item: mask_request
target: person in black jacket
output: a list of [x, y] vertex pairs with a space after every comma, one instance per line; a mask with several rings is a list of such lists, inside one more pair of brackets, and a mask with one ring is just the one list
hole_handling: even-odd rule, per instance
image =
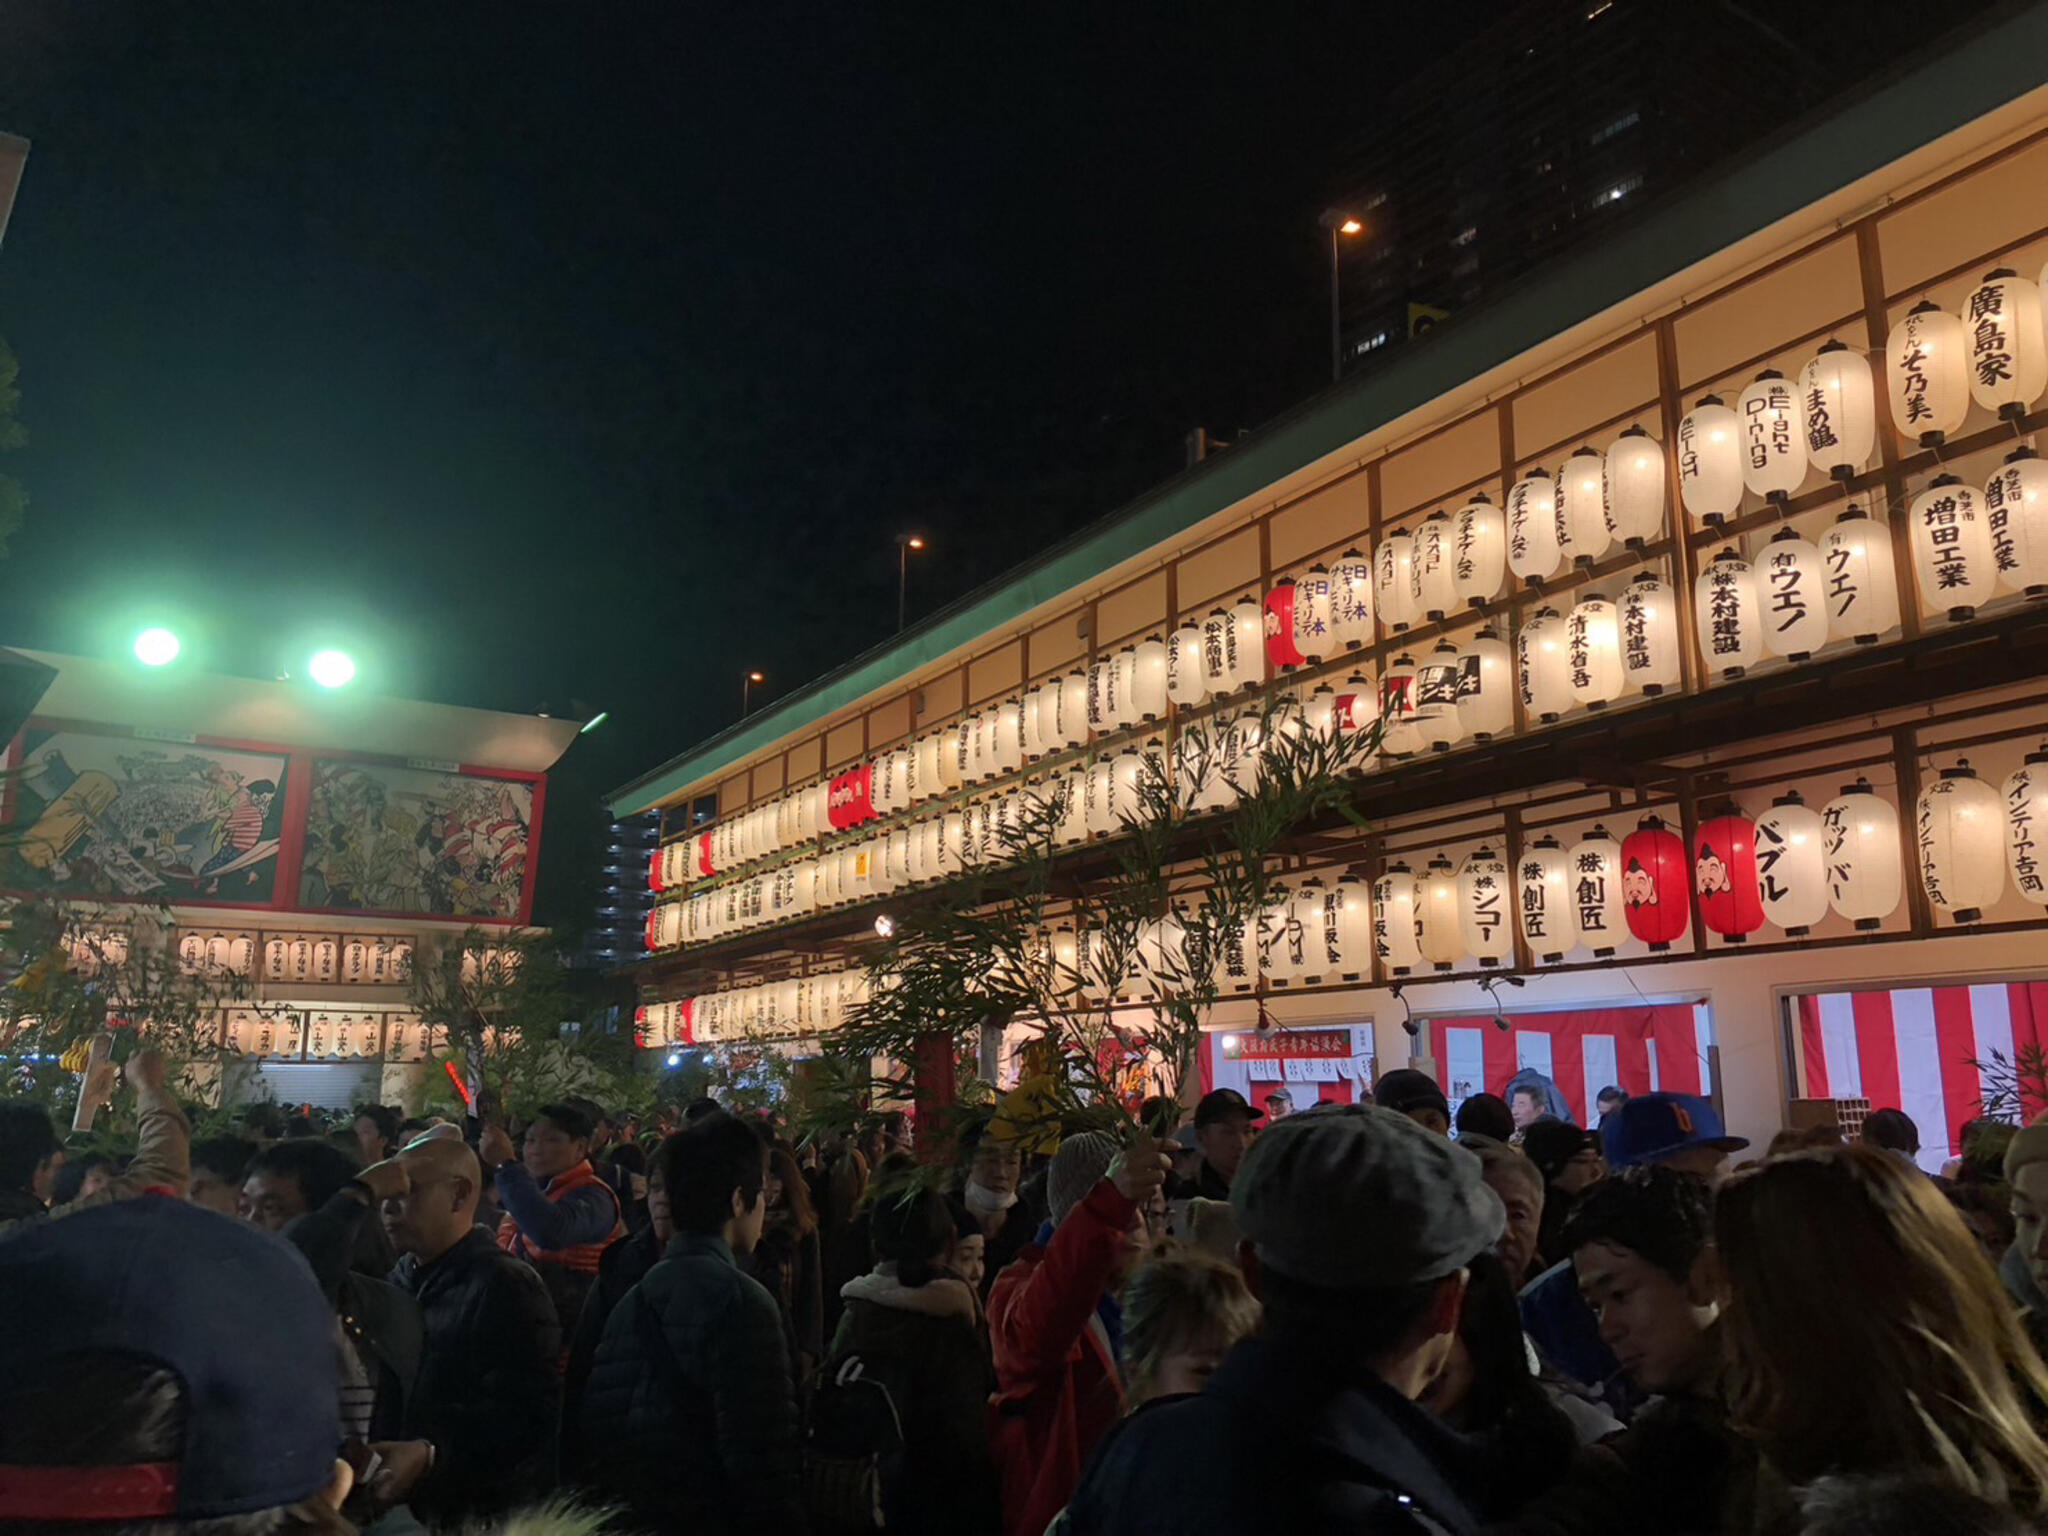
[[775, 1297], [785, 1316], [799, 1390], [809, 1381], [824, 1355], [821, 1249], [817, 1222], [800, 1169], [792, 1153], [778, 1145], [771, 1149], [766, 1198], [767, 1213], [760, 1240], [742, 1267]]
[[723, 1113], [704, 1117], [664, 1143], [655, 1161], [677, 1229], [663, 1259], [619, 1303], [608, 1318], [585, 1391], [583, 1433], [594, 1457], [593, 1486], [624, 1507], [634, 1528], [689, 1531], [695, 1536], [742, 1532], [803, 1533], [799, 1423], [782, 1314], [765, 1289], [741, 1271], [737, 1256], [752, 1252], [764, 1224], [767, 1148], [749, 1126]]
[[559, 1396], [560, 1323], [547, 1291], [532, 1267], [502, 1250], [474, 1221], [483, 1175], [475, 1154], [461, 1141], [427, 1138], [408, 1147], [391, 1163], [405, 1175], [404, 1189], [388, 1194], [382, 1204], [383, 1225], [403, 1255], [391, 1281], [416, 1297], [424, 1317], [426, 1348], [408, 1416], [410, 1439], [375, 1445], [385, 1464], [371, 1485], [383, 1503], [406, 1501], [429, 1524], [486, 1518], [539, 1499], [553, 1484]]

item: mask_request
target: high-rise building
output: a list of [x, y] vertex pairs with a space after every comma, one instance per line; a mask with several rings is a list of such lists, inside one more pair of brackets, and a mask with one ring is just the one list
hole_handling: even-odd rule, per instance
[[643, 947], [645, 922], [656, 898], [649, 879], [650, 860], [660, 838], [660, 820], [658, 812], [620, 818], [612, 822], [606, 842], [595, 922], [586, 934], [579, 961], [584, 966], [605, 970], [639, 956]]

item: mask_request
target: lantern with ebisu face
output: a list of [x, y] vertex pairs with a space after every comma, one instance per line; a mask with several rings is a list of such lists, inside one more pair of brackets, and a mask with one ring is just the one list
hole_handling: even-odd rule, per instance
[[1657, 816], [1646, 816], [1621, 844], [1622, 887], [1627, 925], [1632, 933], [1654, 951], [1665, 951], [1687, 931], [1689, 921], [1687, 864], [1683, 842]]
[[1695, 887], [1704, 926], [1733, 944], [1745, 942], [1748, 935], [1762, 927], [1763, 915], [1756, 851], [1756, 828], [1751, 821], [1733, 808], [1702, 823], [1695, 836]]

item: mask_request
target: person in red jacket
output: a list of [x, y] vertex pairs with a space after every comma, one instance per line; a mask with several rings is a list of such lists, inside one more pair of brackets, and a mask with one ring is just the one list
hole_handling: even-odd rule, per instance
[[1144, 1207], [1162, 1188], [1169, 1166], [1157, 1143], [1143, 1133], [1119, 1154], [1114, 1137], [1092, 1131], [1063, 1142], [1048, 1172], [1046, 1187], [1051, 1220], [994, 1283], [987, 1308], [999, 1391], [993, 1401], [991, 1440], [1003, 1484], [1007, 1536], [1038, 1536], [1071, 1498], [1092, 1450], [1125, 1411], [1117, 1364], [1122, 1320], [1114, 1295], [1146, 1244]]

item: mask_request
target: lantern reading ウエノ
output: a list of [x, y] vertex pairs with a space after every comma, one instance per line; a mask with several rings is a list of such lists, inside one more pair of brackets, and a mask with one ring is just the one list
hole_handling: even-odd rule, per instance
[[1654, 951], [1664, 951], [1687, 931], [1689, 882], [1684, 844], [1657, 816], [1646, 816], [1621, 844], [1622, 888], [1628, 929]]
[[1734, 811], [1702, 822], [1694, 837], [1695, 890], [1704, 926], [1732, 943], [1740, 943], [1762, 926], [1764, 915], [1761, 901], [1754, 823]]
[[1829, 907], [1822, 817], [1804, 804], [1797, 792], [1787, 792], [1755, 821], [1754, 838], [1757, 886], [1764, 917], [1792, 937], [1801, 937], [1825, 917]]
[[1621, 696], [1624, 682], [1618, 608], [1601, 594], [1589, 593], [1576, 602], [1566, 622], [1566, 648], [1571, 687], [1576, 700], [1590, 710], [1599, 711]]
[[1695, 580], [1695, 621], [1699, 645], [1709, 667], [1727, 679], [1739, 678], [1763, 656], [1760, 608], [1753, 571], [1732, 546], [1721, 551]]
[[1573, 698], [1565, 621], [1550, 607], [1541, 608], [1522, 627], [1517, 637], [1518, 666], [1522, 699], [1526, 713], [1544, 724], [1556, 721], [1572, 706]]
[[1814, 468], [1834, 479], [1851, 479], [1868, 463], [1875, 445], [1876, 414], [1873, 378], [1867, 359], [1838, 340], [1830, 340], [1800, 373], [1800, 390], [1806, 452]]
[[1802, 663], [1827, 643], [1830, 623], [1824, 606], [1824, 568], [1821, 553], [1787, 525], [1762, 550], [1754, 573], [1762, 611], [1762, 634], [1769, 652]]
[[1665, 487], [1665, 469], [1662, 445], [1637, 424], [1624, 431], [1611, 447], [1605, 459], [1607, 509], [1614, 536], [1631, 549], [1639, 550], [1662, 536]]
[[1424, 520], [1415, 534], [1411, 568], [1410, 611], [1424, 621], [1439, 623], [1458, 602], [1455, 578], [1454, 527], [1448, 514], [1440, 509]]
[[2014, 451], [1986, 483], [1985, 504], [1999, 588], [2037, 601], [2048, 596], [2048, 463], [2024, 446]]
[[1846, 638], [1858, 645], [1871, 645], [1900, 623], [1895, 563], [1888, 529], [1869, 518], [1862, 508], [1851, 504], [1823, 536], [1820, 545], [1830, 637], [1837, 640]]
[[1545, 470], [1537, 468], [1513, 485], [1509, 494], [1506, 517], [1508, 564], [1511, 572], [1527, 586], [1538, 586], [1556, 573], [1563, 559], [1555, 485]]
[[1558, 519], [1572, 564], [1588, 568], [1606, 553], [1616, 532], [1608, 510], [1604, 457], [1590, 446], [1577, 449], [1560, 468], [1557, 481]]
[[2048, 337], [2044, 337], [2042, 292], [2037, 284], [2005, 267], [1990, 272], [1965, 300], [1962, 316], [1971, 394], [1980, 405], [2008, 420], [2019, 420], [2048, 387]]
[[1742, 500], [1744, 465], [1739, 418], [1717, 396], [1703, 396], [1691, 412], [1681, 419], [1675, 436], [1681, 498], [1686, 509], [1702, 526], [1717, 527], [1738, 509]]
[[2021, 767], [2008, 776], [2001, 790], [2008, 865], [2014, 886], [2023, 899], [2036, 905], [2048, 905], [2048, 863], [2043, 857], [2044, 815], [2048, 815], [2048, 742], [2028, 755]]
[[1554, 836], [1546, 835], [1525, 847], [1518, 865], [1519, 908], [1522, 933], [1531, 953], [1545, 963], [1559, 961], [1575, 941], [1570, 902], [1570, 862], [1567, 852]]
[[1971, 402], [1968, 351], [1962, 321], [1930, 301], [1923, 301], [1902, 318], [1891, 332], [1886, 349], [1886, 391], [1893, 420], [1902, 436], [1924, 448], [1938, 446], [1964, 423]]
[[1867, 781], [1861, 778], [1845, 788], [1823, 811], [1824, 853], [1831, 904], [1859, 930], [1874, 930], [1897, 908], [1903, 893], [1901, 829], [1897, 809], [1876, 793]]
[[1506, 577], [1506, 550], [1505, 523], [1502, 512], [1482, 494], [1477, 494], [1461, 509], [1454, 520], [1452, 543], [1452, 579], [1457, 599], [1474, 608], [1484, 607], [1498, 596]]
[[1477, 959], [1482, 967], [1494, 967], [1511, 957], [1512, 949], [1512, 904], [1508, 866], [1491, 848], [1483, 847], [1468, 855], [1458, 875], [1460, 934], [1464, 950]]
[[1978, 494], [1954, 475], [1942, 475], [1910, 502], [1909, 511], [1916, 576], [1924, 605], [1959, 623], [1973, 618], [1977, 607], [1992, 598], [1996, 582], [1994, 550]]
[[1419, 885], [1408, 865], [1397, 861], [1387, 867], [1374, 886], [1373, 930], [1375, 951], [1385, 974], [1392, 976], [1407, 976], [1424, 962], [1417, 934], [1417, 915], [1420, 902]]
[[1668, 586], [1646, 571], [1624, 587], [1619, 606], [1619, 629], [1624, 685], [1654, 697], [1680, 680], [1679, 634], [1674, 596]]
[[1998, 791], [1976, 776], [1964, 759], [1922, 789], [1916, 809], [1917, 861], [1923, 887], [1931, 905], [1947, 910], [1956, 923], [1976, 923], [2002, 893], [2005, 874], [2003, 852], [2003, 808]]
[[1609, 958], [1628, 932], [1627, 902], [1624, 892], [1622, 846], [1604, 826], [1597, 825], [1569, 851], [1568, 895], [1574, 939], [1578, 944], [1588, 947], [1596, 958]]

